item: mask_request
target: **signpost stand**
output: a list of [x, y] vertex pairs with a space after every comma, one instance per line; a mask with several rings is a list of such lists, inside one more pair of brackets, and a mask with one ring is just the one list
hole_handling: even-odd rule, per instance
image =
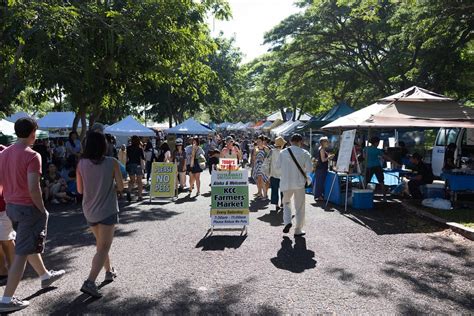
[[247, 228], [249, 221], [249, 201], [248, 172], [245, 168], [238, 170], [232, 170], [216, 171], [212, 173], [211, 180], [211, 209], [210, 213], [211, 221], [208, 235], [212, 235], [213, 231], [241, 231], [241, 236], [247, 234]]
[[149, 200], [151, 204], [152, 198], [172, 198], [174, 201], [177, 197], [177, 190], [176, 186], [177, 174], [177, 168], [176, 164], [172, 163], [154, 162], [152, 165], [152, 169], [150, 190], [149, 194], [151, 198]]
[[362, 176], [361, 177], [359, 163], [356, 157], [357, 169], [358, 172], [354, 174], [349, 174], [349, 167], [352, 154], [356, 155], [354, 145], [354, 141], [356, 133], [356, 129], [352, 130], [344, 131], [341, 137], [341, 144], [339, 150], [338, 158], [336, 166], [336, 174], [332, 181], [330, 190], [328, 195], [326, 199], [325, 209], [327, 209], [330, 197], [334, 188], [335, 181], [339, 180], [339, 175], [346, 177], [345, 194], [345, 206], [344, 211], [347, 211], [348, 198], [349, 186], [350, 179], [353, 177], [358, 177], [361, 182], [363, 187], [364, 187]]

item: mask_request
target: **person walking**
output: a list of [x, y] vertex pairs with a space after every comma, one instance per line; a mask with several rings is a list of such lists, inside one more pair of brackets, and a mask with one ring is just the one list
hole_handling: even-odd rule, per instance
[[[191, 158], [190, 163], [191, 163], [190, 167], [191, 169], [190, 171], [195, 182], [197, 191], [196, 196], [200, 196], [200, 183], [201, 185], [200, 176], [201, 172], [203, 171], [200, 160], [204, 160], [205, 163], [204, 150], [199, 146], [199, 139], [196, 135], [192, 141], [192, 147]], [[193, 188], [191, 185], [190, 190], [190, 195], [192, 192]]]
[[[277, 167], [277, 163], [281, 152], [285, 147], [287, 142], [285, 141], [283, 137], [280, 136], [275, 139], [275, 148], [271, 149], [270, 155], [268, 159], [270, 180], [271, 196], [271, 204], [275, 205], [275, 209], [274, 212], [278, 212], [280, 208], [280, 196], [281, 194], [280, 189], [280, 184], [281, 170]], [[282, 195], [281, 200], [283, 199]]]
[[83, 195], [82, 203], [82, 207], [84, 215], [96, 240], [96, 252], [92, 261], [92, 266], [88, 277], [81, 287], [82, 292], [91, 296], [98, 298], [102, 296], [95, 282], [101, 269], [105, 269], [105, 282], [111, 282], [117, 277], [117, 273], [111, 265], [109, 254], [114, 235], [115, 225], [119, 223], [118, 214], [119, 210], [116, 191], [121, 192], [124, 188], [122, 176], [118, 162], [114, 157], [106, 156], [107, 148], [107, 141], [103, 134], [95, 132], [91, 132], [88, 137], [83, 155], [78, 164], [76, 175], [78, 192]]
[[[8, 275], [8, 270], [11, 266], [13, 262], [15, 251], [15, 242], [16, 233], [13, 229], [12, 223], [6, 213], [6, 206], [5, 201], [3, 197], [3, 189], [0, 184], [0, 282], [6, 282]], [[0, 145], [0, 152], [7, 148], [2, 145]]]
[[313, 184], [313, 192], [315, 201], [323, 201], [323, 196], [325, 189], [325, 183], [328, 172], [329, 166], [329, 161], [334, 155], [328, 153], [327, 149], [329, 145], [329, 141], [327, 137], [324, 136], [320, 138], [319, 143], [320, 145], [316, 154], [315, 160], [316, 160], [315, 180]]
[[292, 226], [292, 218], [291, 201], [294, 196], [294, 199], [296, 224], [294, 233], [295, 237], [305, 236], [303, 229], [305, 221], [305, 186], [308, 181], [306, 173], [312, 170], [311, 156], [308, 151], [301, 148], [303, 144], [303, 137], [299, 134], [293, 134], [290, 141], [292, 145], [282, 151], [277, 162], [276, 167], [281, 170], [280, 189], [283, 194], [283, 211], [284, 227], [283, 232], [287, 234]]
[[137, 184], [138, 195], [137, 200], [140, 201], [143, 199], [143, 184], [142, 180], [143, 176], [143, 163], [145, 159], [143, 150], [141, 146], [141, 142], [139, 136], [132, 136], [131, 145], [127, 147], [127, 171], [129, 175], [130, 179], [129, 183], [128, 188], [127, 198], [130, 203], [131, 197], [128, 196], [133, 190], [135, 184]]
[[69, 137], [67, 142], [66, 143], [66, 147], [67, 161], [69, 165], [75, 168], [76, 165], [81, 153], [82, 149], [81, 143], [79, 139], [78, 140], [78, 136], [77, 132], [73, 131], [69, 133]]
[[146, 144], [144, 152], [145, 162], [146, 179], [146, 183], [148, 184], [150, 179], [152, 169], [152, 165], [154, 161], [156, 161], [157, 156], [157, 152], [153, 147], [151, 140], [148, 140]]
[[23, 275], [26, 263], [29, 262], [41, 280], [41, 288], [47, 288], [64, 275], [65, 271], [46, 270], [41, 255], [44, 249], [47, 229], [48, 213], [43, 202], [40, 183], [41, 167], [41, 156], [30, 148], [35, 142], [35, 133], [38, 127], [36, 120], [29, 118], [21, 118], [15, 122], [14, 130], [18, 138], [18, 142], [7, 148], [0, 153], [0, 184], [3, 188], [3, 194], [6, 204], [6, 212], [16, 230], [16, 238], [15, 255], [8, 276], [7, 284], [0, 302], [0, 313], [13, 312], [27, 307], [30, 302], [13, 297]]
[[253, 173], [253, 177], [256, 182], [257, 186], [257, 198], [261, 198], [265, 200], [268, 198], [267, 191], [268, 187], [266, 186], [269, 181], [268, 175], [264, 172], [263, 168], [263, 164], [270, 150], [265, 146], [265, 135], [260, 135], [257, 140], [257, 147], [255, 157], [255, 163]]
[[168, 143], [169, 142], [163, 142], [160, 146], [160, 152], [157, 158], [158, 163], [159, 162], [163, 162], [167, 163], [171, 162], [172, 158], [170, 147]]
[[183, 192], [185, 188], [186, 180], [186, 153], [183, 148], [183, 141], [181, 138], [177, 138], [179, 139], [176, 139], [176, 150], [174, 151], [172, 161], [177, 165], [178, 179], [179, 184], [178, 191], [179, 192]]
[[237, 159], [237, 160], [239, 164], [242, 160], [242, 154], [240, 149], [235, 145], [235, 141], [233, 137], [231, 136], [227, 136], [226, 139], [226, 146], [221, 150], [220, 154], [220, 158], [230, 158]]
[[127, 156], [126, 145], [124, 144], [122, 144], [118, 152], [118, 159], [120, 163], [124, 166], [126, 166], [127, 162]]

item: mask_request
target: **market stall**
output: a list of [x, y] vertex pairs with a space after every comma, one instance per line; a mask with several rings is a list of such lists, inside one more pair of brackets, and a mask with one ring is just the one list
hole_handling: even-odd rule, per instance
[[166, 130], [165, 130], [167, 134], [191, 135], [206, 135], [210, 134], [214, 132], [215, 131], [206, 127], [205, 127], [194, 119], [190, 118], [182, 123]]
[[[379, 100], [375, 103], [362, 109], [340, 118], [322, 127], [324, 131], [355, 129], [367, 129], [370, 136], [370, 129], [376, 129], [419, 128], [437, 128], [441, 127], [466, 128], [470, 129], [474, 128], [474, 108], [463, 106], [453, 99], [415, 86], [401, 92]], [[461, 178], [455, 177], [445, 176], [449, 185], [455, 187], [461, 182]]]

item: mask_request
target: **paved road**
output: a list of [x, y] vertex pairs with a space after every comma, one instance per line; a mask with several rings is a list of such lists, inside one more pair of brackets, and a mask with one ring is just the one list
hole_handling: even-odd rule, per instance
[[[88, 273], [95, 243], [78, 208], [52, 209], [49, 230], [49, 242], [45, 258], [48, 268], [65, 268], [69, 274], [49, 291], [38, 291], [39, 281], [29, 269], [17, 292], [19, 296], [30, 300], [32, 305], [21, 313], [27, 314], [48, 313], [61, 315], [67, 313], [99, 313], [116, 314], [171, 313], [175, 314], [206, 313], [312, 314], [317, 313], [472, 313], [474, 309], [473, 269], [474, 265], [473, 243], [405, 212], [395, 203], [377, 204], [377, 209], [371, 211], [327, 212], [307, 201], [307, 237], [295, 240], [293, 235], [283, 236], [282, 231], [282, 216], [269, 214], [270, 206], [260, 203], [253, 203], [248, 237], [241, 237], [236, 233], [217, 233], [209, 238], [203, 238], [208, 228], [210, 199], [208, 193], [193, 200], [182, 193], [177, 203], [155, 201], [152, 205], [145, 203], [122, 206], [121, 220], [112, 249], [112, 259], [120, 274], [116, 281], [103, 287], [104, 297], [93, 301], [78, 290]], [[207, 191], [209, 179], [205, 173], [203, 188]]]

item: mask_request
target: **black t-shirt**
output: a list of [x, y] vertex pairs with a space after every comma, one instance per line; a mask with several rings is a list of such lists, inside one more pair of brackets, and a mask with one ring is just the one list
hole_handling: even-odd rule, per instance
[[414, 170], [418, 173], [416, 174], [421, 175], [422, 179], [421, 180], [423, 183], [428, 184], [432, 183], [434, 179], [434, 176], [430, 167], [422, 162], [421, 160], [415, 167]]
[[145, 160], [144, 154], [143, 150], [139, 147], [133, 146], [128, 146], [127, 149], [127, 155], [128, 159], [127, 163], [132, 164], [141, 164], [141, 160]]

